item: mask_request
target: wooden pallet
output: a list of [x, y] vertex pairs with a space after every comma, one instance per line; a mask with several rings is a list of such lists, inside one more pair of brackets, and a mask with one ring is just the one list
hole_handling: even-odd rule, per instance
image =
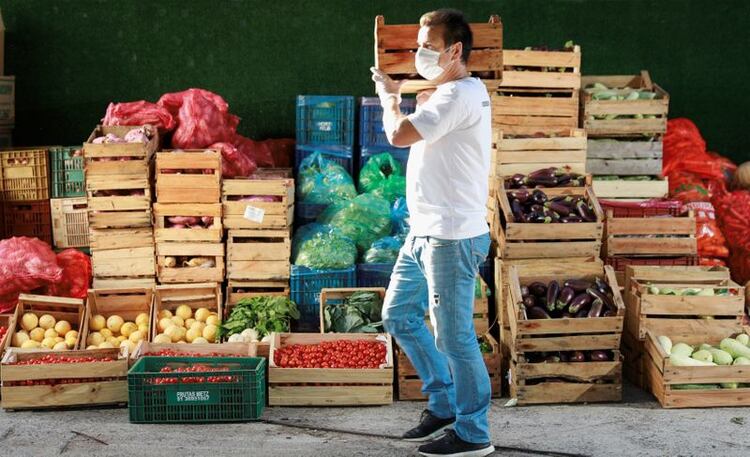
[[[221, 242], [223, 238], [222, 213], [222, 207], [220, 203], [155, 203], [153, 207], [154, 221], [154, 238], [156, 243], [167, 242], [192, 242], [196, 241]], [[171, 228], [168, 219], [175, 216], [202, 217], [208, 216], [214, 218], [211, 226], [207, 228], [200, 227], [194, 228]]]
[[493, 128], [493, 135], [494, 146], [492, 150], [491, 176], [500, 177], [510, 176], [519, 173], [525, 175], [540, 169], [552, 167], [567, 168], [571, 172], [583, 175], [586, 171], [586, 164], [587, 144], [585, 131], [581, 129], [570, 129], [553, 132], [556, 136], [539, 138], [533, 137], [514, 138], [507, 135], [499, 128]]
[[[564, 89], [580, 89], [581, 85], [581, 46], [575, 45], [572, 51], [511, 50], [503, 50], [503, 64], [502, 81], [499, 87], [516, 88], [541, 88]], [[554, 72], [546, 69], [554, 67]]]
[[[375, 43], [374, 66], [397, 80], [406, 80], [401, 89], [401, 93], [415, 93], [422, 90], [434, 88], [435, 86], [417, 75], [414, 56], [417, 49], [417, 37], [420, 26], [415, 24], [386, 25], [382, 14], [375, 17]], [[468, 70], [479, 74], [483, 77], [490, 76], [484, 81], [490, 90], [499, 86], [500, 82], [497, 72], [503, 73], [503, 27], [499, 16], [493, 14], [487, 23], [469, 23], [473, 37], [472, 51], [467, 66]]]
[[[392, 404], [393, 397], [394, 363], [391, 335], [363, 334], [337, 334], [273, 333], [269, 358], [268, 391], [268, 402], [270, 406], [320, 406], [377, 405]], [[386, 363], [382, 368], [372, 369], [281, 368], [276, 365], [274, 359], [274, 352], [284, 346], [292, 344], [314, 344], [326, 341], [343, 340], [382, 340], [387, 346]]]
[[[153, 317], [151, 320], [151, 339], [155, 338], [158, 333], [157, 318], [162, 310], [168, 310], [173, 312], [181, 305], [187, 305], [194, 311], [200, 308], [205, 308], [212, 312], [216, 312], [220, 318], [224, 316], [223, 302], [222, 297], [221, 284], [208, 282], [206, 283], [159, 285], [155, 287], [153, 311]], [[186, 345], [184, 350], [188, 350], [191, 345]]]
[[[294, 198], [295, 190], [294, 179], [238, 179], [224, 180], [222, 184], [223, 224], [226, 229], [289, 229], [293, 223], [294, 215]], [[239, 201], [240, 198], [253, 196], [260, 197], [275, 197], [281, 201], [275, 202], [249, 201]], [[248, 206], [256, 212], [262, 211], [262, 217], [256, 219], [244, 217]]]
[[[84, 351], [65, 351], [64, 355], [70, 357], [93, 357], [99, 359], [112, 356], [116, 360], [97, 362], [29, 365], [14, 365], [18, 361], [34, 360], [41, 359], [51, 351], [26, 351], [11, 349], [3, 357], [0, 375], [2, 382], [2, 408], [7, 410], [36, 409], [109, 405], [125, 405], [128, 400], [127, 375], [128, 367], [127, 352], [119, 349], [100, 349]], [[29, 386], [11, 385], [11, 383], [30, 381], [64, 380], [85, 378], [85, 382], [45, 385], [33, 385]]]
[[592, 205], [597, 218], [597, 222], [590, 222], [564, 224], [560, 223], [542, 224], [516, 222], [513, 217], [507, 192], [498, 192], [494, 201], [493, 220], [489, 226], [497, 245], [497, 256], [506, 259], [557, 258], [596, 257], [600, 256], [604, 222], [604, 215], [596, 197], [590, 187], [578, 188], [570, 188], [544, 189], [547, 196], [566, 195], [584, 195]]
[[671, 217], [615, 218], [612, 210], [608, 210], [605, 226], [605, 234], [604, 249], [605, 257], [618, 256], [697, 256], [696, 227], [695, 214], [691, 211], [685, 216]]
[[35, 313], [39, 318], [46, 313], [54, 317], [56, 321], [64, 320], [70, 323], [71, 329], [78, 331], [78, 337], [73, 348], [79, 348], [82, 343], [81, 336], [81, 328], [84, 321], [84, 317], [85, 309], [84, 300], [73, 298], [58, 297], [28, 294], [23, 293], [19, 295], [17, 306], [11, 321], [16, 324], [8, 328], [7, 334], [8, 338], [5, 339], [5, 349], [11, 348], [11, 342], [13, 337], [17, 331], [21, 330], [21, 319], [24, 314], [28, 312]]
[[[582, 78], [583, 95], [581, 97], [582, 123], [587, 132], [589, 137], [635, 137], [663, 135], [666, 131], [669, 102], [669, 94], [651, 80], [649, 72], [644, 70], [638, 75], [608, 76], [586, 76]], [[594, 100], [591, 94], [584, 89], [598, 82], [611, 87], [644, 89], [656, 92], [657, 96], [652, 100]], [[596, 119], [602, 116], [629, 116], [625, 118], [605, 119]]]
[[[225, 245], [220, 242], [162, 242], [156, 244], [157, 276], [160, 283], [191, 283], [214, 282], [223, 282], [225, 273]], [[188, 258], [203, 257], [212, 259], [214, 263], [213, 267], [191, 266], [183, 266], [178, 257]], [[175, 258], [176, 266], [169, 266], [170, 258]]]
[[586, 164], [586, 171], [594, 175], [605, 175], [634, 176], [641, 175], [660, 176], [662, 172], [662, 165], [663, 145], [662, 141], [647, 140], [637, 141], [633, 140], [589, 139], [588, 144], [588, 154]]
[[87, 201], [86, 197], [76, 197], [72, 198], [50, 199], [50, 205], [54, 246], [59, 249], [70, 248], [84, 248], [90, 246]]
[[658, 335], [668, 336], [675, 344], [681, 342], [692, 345], [709, 344], [717, 347], [722, 339], [744, 332], [750, 332], [750, 328], [737, 325], [732, 329], [722, 325], [717, 326], [715, 321], [704, 320], [698, 322], [686, 332], [671, 333], [647, 332], [644, 347], [646, 352], [644, 364], [646, 386], [654, 395], [663, 408], [741, 407], [750, 405], [750, 387], [741, 387], [736, 389], [724, 388], [692, 390], [677, 389], [675, 385], [686, 384], [706, 384], [713, 385], [736, 382], [746, 385], [750, 382], [750, 371], [741, 365], [696, 367], [676, 366], [672, 365], [667, 354], [657, 340]]
[[592, 185], [593, 190], [597, 197], [601, 199], [636, 200], [640, 200], [666, 197], [669, 192], [668, 178], [664, 177], [665, 178], [645, 181], [638, 181], [618, 179], [614, 180], [604, 180], [594, 179]]
[[501, 88], [491, 93], [492, 115], [492, 126], [503, 131], [507, 135], [531, 135], [578, 128], [579, 104], [579, 91], [567, 89]]
[[288, 229], [274, 230], [246, 230], [229, 230], [227, 237], [227, 278], [235, 280], [251, 280], [274, 281], [288, 280], [290, 276], [291, 233]]
[[[630, 266], [626, 268], [625, 281], [625, 298], [627, 306], [626, 326], [628, 331], [640, 340], [645, 339], [647, 331], [651, 331], [658, 335], [669, 334], [674, 328], [687, 332], [703, 328], [701, 316], [708, 316], [716, 327], [725, 327], [729, 333], [741, 320], [744, 313], [744, 301], [745, 289], [730, 279], [729, 270], [724, 267], [702, 267]], [[714, 289], [715, 293], [722, 289], [730, 289], [736, 291], [736, 295], [722, 296], [685, 296], [655, 295], [650, 293], [648, 288], [653, 285], [658, 287]]]
[[156, 198], [159, 203], [219, 203], [221, 199], [221, 156], [220, 152], [208, 149], [204, 150], [187, 150], [163, 152], [157, 152], [155, 164]]
[[[101, 315], [107, 318], [113, 315], [118, 315], [126, 321], [134, 322], [139, 314], [144, 313], [149, 316], [149, 324], [153, 317], [153, 298], [154, 294], [152, 286], [147, 288], [124, 288], [102, 289], [89, 289], [88, 294], [87, 304], [84, 316], [84, 322], [81, 332], [81, 344], [83, 348], [90, 332], [89, 326], [92, 316]], [[150, 340], [150, 331], [144, 335], [144, 341]]]
[[[428, 397], [422, 394], [421, 389], [423, 384], [411, 362], [401, 348], [396, 348], [396, 366], [398, 382], [398, 401], [422, 400], [426, 400]], [[483, 336], [492, 348], [491, 352], [482, 354], [490, 379], [491, 389], [493, 398], [498, 398], [502, 396], [502, 356], [498, 342], [489, 333]]]
[[123, 137], [131, 130], [142, 126], [104, 126], [98, 125], [83, 145], [83, 150], [87, 180], [95, 176], [114, 176], [134, 175], [148, 178], [152, 158], [159, 145], [160, 140], [157, 129], [151, 128], [153, 135], [148, 143], [129, 143], [97, 144], [91, 143], [95, 138], [110, 133]]
[[322, 288], [320, 294], [320, 333], [336, 333], [334, 332], [325, 332], [325, 312], [326, 307], [331, 306], [342, 305], [345, 299], [357, 292], [373, 292], [378, 294], [382, 300], [384, 300], [386, 291], [385, 288], [379, 287], [375, 287], [371, 288]]

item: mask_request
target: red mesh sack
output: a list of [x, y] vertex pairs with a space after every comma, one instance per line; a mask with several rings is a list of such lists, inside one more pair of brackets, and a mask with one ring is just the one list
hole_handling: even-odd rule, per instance
[[191, 88], [184, 91], [164, 94], [157, 102], [158, 105], [163, 107], [169, 111], [173, 116], [177, 116], [180, 108], [183, 106], [184, 100], [188, 95], [196, 93], [201, 95], [212, 103], [213, 103], [220, 112], [228, 113], [229, 104], [219, 95], [203, 89], [195, 88]]
[[164, 94], [157, 103], [164, 107], [177, 117], [178, 125], [172, 136], [172, 147], [179, 149], [204, 148], [218, 142], [230, 142], [234, 137], [239, 118], [228, 113], [228, 104], [219, 95], [200, 89], [189, 89], [180, 93]]
[[29, 292], [33, 290], [61, 280], [63, 269], [58, 266], [56, 255], [48, 244], [36, 238], [20, 237], [14, 237], [0, 241], [0, 313], [10, 311], [16, 303], [19, 294], [23, 292]]
[[243, 154], [251, 159], [260, 167], [274, 167], [274, 159], [270, 148], [263, 142], [259, 142], [237, 134], [232, 141], [235, 147]]
[[273, 158], [274, 167], [287, 168], [292, 167], [294, 159], [296, 141], [294, 139], [286, 138], [282, 138], [278, 139], [268, 139], [263, 141], [262, 143], [266, 144], [270, 150]]
[[86, 298], [92, 276], [92, 269], [91, 260], [89, 256], [78, 250], [74, 249], [67, 249], [57, 254], [57, 264], [63, 269], [61, 281], [49, 285], [47, 291], [48, 295], [63, 297], [78, 298]]
[[713, 205], [709, 202], [693, 202], [687, 204], [683, 207], [683, 211], [693, 210], [696, 218], [696, 234], [698, 254], [701, 259], [701, 265], [711, 265], [723, 263], [720, 259], [726, 259], [729, 255], [729, 251], [726, 240], [722, 233], [716, 220], [715, 211]]
[[102, 120], [103, 125], [107, 126], [122, 125], [128, 126], [149, 124], [157, 127], [161, 133], [172, 131], [176, 126], [176, 121], [173, 115], [165, 108], [154, 103], [142, 100], [140, 101], [121, 103], [110, 103], [107, 109], [105, 116]]
[[738, 191], [720, 193], [713, 198], [713, 202], [719, 224], [728, 242], [731, 251], [741, 248], [750, 252], [750, 191], [744, 190], [736, 190]]
[[222, 155], [222, 177], [226, 178], [245, 177], [250, 176], [257, 168], [257, 164], [244, 154], [243, 154], [232, 144], [224, 142], [219, 142], [210, 145], [210, 149], [215, 149], [220, 151]]

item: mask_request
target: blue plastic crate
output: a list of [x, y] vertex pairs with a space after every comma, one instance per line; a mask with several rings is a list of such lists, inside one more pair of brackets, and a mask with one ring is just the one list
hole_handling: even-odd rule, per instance
[[396, 160], [400, 162], [404, 170], [405, 175], [408, 158], [410, 152], [410, 148], [379, 147], [362, 147], [360, 152], [359, 169], [361, 170], [372, 155], [373, 156], [385, 152], [391, 154]]
[[353, 96], [327, 96], [301, 95], [297, 97], [296, 118], [296, 136], [297, 144], [308, 145], [338, 145], [353, 146], [354, 142], [355, 101]]
[[319, 152], [323, 157], [337, 163], [347, 170], [348, 173], [354, 178], [353, 174], [354, 170], [354, 155], [352, 147], [336, 146], [330, 146], [326, 147], [318, 146], [304, 146], [296, 145], [295, 169], [298, 173], [301, 162], [306, 158], [315, 152]]
[[[374, 146], [381, 147], [391, 147], [385, 134], [382, 121], [383, 111], [378, 97], [361, 97], [360, 120], [360, 133], [359, 138], [361, 147], [370, 147]], [[416, 99], [412, 98], [403, 98], [401, 104], [401, 111], [406, 114], [413, 113], [416, 108]]]
[[293, 330], [303, 332], [320, 332], [320, 293], [323, 288], [339, 288], [356, 287], [356, 268], [353, 266], [349, 268], [340, 270], [317, 270], [297, 265], [292, 265], [290, 282], [291, 288], [290, 299], [296, 303], [301, 315], [299, 320], [293, 322]]
[[304, 225], [315, 221], [320, 214], [324, 211], [327, 206], [326, 204], [313, 204], [300, 202], [295, 204], [295, 216], [294, 223], [296, 227], [300, 227]]
[[382, 287], [387, 289], [390, 281], [391, 274], [395, 264], [381, 263], [375, 264], [357, 264], [357, 287]]

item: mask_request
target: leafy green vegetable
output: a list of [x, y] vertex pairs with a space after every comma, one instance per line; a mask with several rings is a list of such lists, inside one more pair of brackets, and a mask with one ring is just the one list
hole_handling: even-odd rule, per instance
[[291, 319], [299, 319], [300, 313], [295, 303], [285, 296], [256, 296], [258, 297], [243, 298], [233, 308], [228, 319], [223, 322], [219, 329], [220, 337], [227, 337], [253, 327], [261, 338], [273, 332], [289, 332]]
[[344, 299], [343, 303], [327, 304], [324, 309], [324, 332], [343, 333], [378, 333], [383, 331], [381, 316], [383, 300], [377, 292], [365, 291], [357, 291]]
[[292, 257], [294, 265], [301, 265], [316, 269], [341, 269], [351, 267], [357, 260], [357, 248], [353, 241], [336, 228], [325, 224], [312, 223], [302, 227], [295, 233], [292, 248]]
[[390, 202], [371, 194], [362, 194], [349, 201], [340, 201], [329, 206], [318, 218], [318, 222], [331, 225], [340, 229], [343, 234], [353, 240], [361, 252], [365, 252], [375, 240], [390, 234], [391, 228]]
[[320, 153], [316, 151], [301, 162], [299, 166], [298, 192], [301, 201], [314, 204], [330, 204], [340, 200], [346, 200], [354, 198], [357, 194], [353, 181], [347, 170], [337, 163], [323, 157]]
[[492, 353], [492, 347], [484, 338], [480, 337], [478, 338], [479, 344], [479, 346], [481, 353]]

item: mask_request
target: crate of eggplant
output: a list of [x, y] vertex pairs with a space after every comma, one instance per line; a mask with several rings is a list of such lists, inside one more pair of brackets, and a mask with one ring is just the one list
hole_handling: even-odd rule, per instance
[[511, 265], [509, 275], [510, 299], [508, 303], [508, 317], [511, 340], [511, 360], [510, 381], [511, 395], [521, 404], [620, 401], [622, 394], [622, 364], [619, 350], [624, 321], [625, 309], [612, 268], [602, 267], [592, 262], [589, 269], [580, 268], [574, 276], [567, 272], [560, 273], [560, 265], [542, 265], [519, 272], [517, 267]]
[[489, 225], [498, 245], [497, 257], [505, 259], [592, 257], [598, 256], [601, 248], [604, 220], [603, 212], [590, 187], [534, 188], [507, 189], [496, 194], [496, 209], [492, 211], [494, 219]]

